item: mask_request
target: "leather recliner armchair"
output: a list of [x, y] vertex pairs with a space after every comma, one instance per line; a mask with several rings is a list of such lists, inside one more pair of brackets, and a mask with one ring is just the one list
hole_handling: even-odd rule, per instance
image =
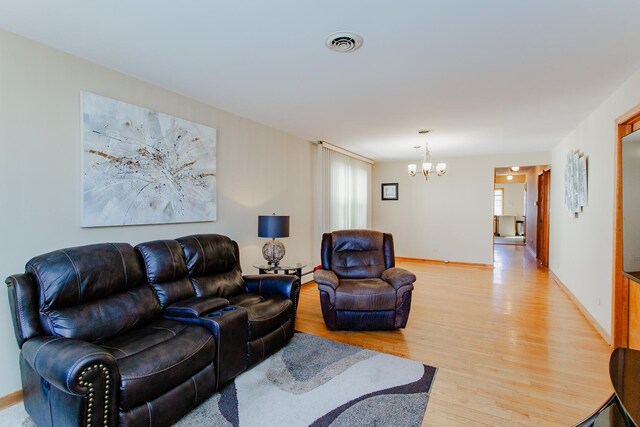
[[405, 327], [409, 316], [413, 286], [416, 276], [406, 270], [396, 267], [392, 234], [368, 230], [342, 230], [323, 234], [321, 249], [322, 268], [314, 271], [314, 279], [318, 285], [323, 316], [327, 328], [331, 330], [387, 330]]

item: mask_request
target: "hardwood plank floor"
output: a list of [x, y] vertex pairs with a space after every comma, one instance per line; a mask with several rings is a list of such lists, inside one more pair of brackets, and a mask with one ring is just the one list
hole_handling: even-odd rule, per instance
[[557, 285], [550, 278], [547, 270], [538, 267], [524, 247], [496, 245], [494, 268], [478, 266], [413, 261], [397, 263], [417, 275], [409, 321], [406, 329], [397, 331], [367, 332], [329, 332], [322, 319], [317, 288], [313, 283], [303, 287], [298, 310], [297, 330], [351, 344], [416, 360], [439, 368], [423, 423], [429, 426], [570, 426], [581, 420], [601, 405], [612, 392], [608, 374], [608, 359], [611, 349]]

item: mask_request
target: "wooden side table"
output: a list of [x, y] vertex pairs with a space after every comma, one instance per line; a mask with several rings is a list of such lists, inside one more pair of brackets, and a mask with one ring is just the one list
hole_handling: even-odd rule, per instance
[[258, 269], [259, 274], [282, 274], [293, 275], [297, 276], [301, 280], [302, 278], [302, 269], [307, 265], [300, 263], [296, 263], [292, 265], [279, 265], [275, 267], [265, 263], [257, 263], [252, 266]]

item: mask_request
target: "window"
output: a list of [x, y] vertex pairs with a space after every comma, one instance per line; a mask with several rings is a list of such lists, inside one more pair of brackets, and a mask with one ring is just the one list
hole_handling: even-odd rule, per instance
[[502, 188], [497, 188], [495, 189], [494, 190], [494, 215], [503, 215], [504, 209], [504, 189]]
[[321, 145], [319, 146], [321, 166], [320, 170], [321, 176], [320, 180], [322, 187], [322, 221], [321, 221], [323, 232], [343, 229], [370, 228], [370, 211], [371, 164], [353, 157], [346, 155]]

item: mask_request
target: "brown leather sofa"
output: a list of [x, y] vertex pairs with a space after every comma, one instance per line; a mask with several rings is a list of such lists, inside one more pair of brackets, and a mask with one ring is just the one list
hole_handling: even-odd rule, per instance
[[179, 239], [143, 243], [134, 248], [125, 243], [106, 243], [59, 250], [33, 258], [26, 264], [26, 272], [8, 277], [9, 298], [17, 343], [21, 347], [20, 360], [25, 408], [38, 426], [162, 426], [172, 424], [228, 381], [286, 343], [293, 333], [296, 306], [300, 284], [296, 277], [283, 275], [241, 276], [238, 245], [226, 236], [198, 235]]
[[314, 271], [314, 279], [318, 285], [323, 316], [327, 328], [331, 330], [387, 330], [405, 327], [409, 316], [413, 286], [416, 279], [415, 275], [403, 269], [395, 267], [395, 258], [392, 234], [368, 230], [342, 230], [323, 234], [321, 249], [322, 268]]

